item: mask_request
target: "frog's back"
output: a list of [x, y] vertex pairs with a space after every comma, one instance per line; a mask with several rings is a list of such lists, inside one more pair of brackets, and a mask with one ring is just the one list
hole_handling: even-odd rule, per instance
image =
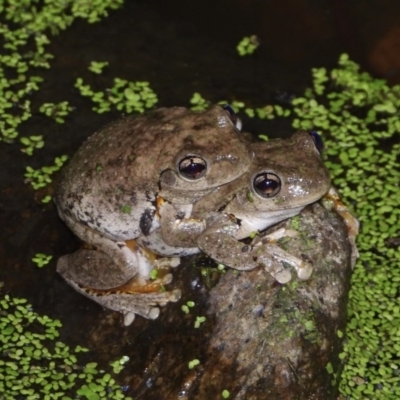
[[173, 128], [169, 122], [188, 110], [176, 107], [171, 109], [159, 109], [138, 117], [132, 116], [123, 118], [106, 126], [89, 137], [78, 150], [64, 169], [56, 190], [55, 200], [61, 217], [65, 219], [65, 215], [73, 219], [84, 223], [97, 230], [109, 226], [110, 236], [134, 237], [141, 233], [139, 226], [145, 212], [147, 216], [154, 214], [154, 202], [158, 184], [157, 158], [164, 148]]

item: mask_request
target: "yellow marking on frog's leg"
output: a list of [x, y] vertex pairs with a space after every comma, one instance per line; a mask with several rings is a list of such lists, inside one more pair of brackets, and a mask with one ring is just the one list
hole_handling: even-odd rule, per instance
[[144, 247], [138, 245], [136, 241], [134, 239], [130, 239], [125, 241], [126, 246], [133, 252], [138, 252], [144, 257], [151, 263], [153, 264], [157, 262], [158, 257], [156, 254], [149, 250]]
[[156, 213], [157, 217], [161, 218], [160, 217], [160, 210], [161, 208], [164, 204], [166, 202], [162, 197], [158, 196], [157, 195], [156, 202]]
[[359, 252], [356, 243], [356, 239], [359, 233], [360, 221], [353, 215], [352, 215], [347, 206], [343, 203], [334, 187], [331, 186], [328, 193], [322, 198], [322, 203], [326, 209], [330, 210], [334, 210], [337, 214], [341, 216], [345, 223], [348, 229], [348, 239], [350, 243], [352, 251], [351, 252], [351, 264], [352, 268], [354, 268], [356, 261], [359, 256]]

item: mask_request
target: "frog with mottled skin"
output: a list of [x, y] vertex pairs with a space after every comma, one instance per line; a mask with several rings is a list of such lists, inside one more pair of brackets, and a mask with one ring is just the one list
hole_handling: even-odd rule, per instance
[[156, 199], [160, 198], [177, 205], [186, 213], [190, 213], [194, 203], [244, 174], [252, 161], [253, 153], [248, 144], [242, 137], [237, 119], [229, 107], [214, 106], [203, 112], [193, 112], [181, 107], [159, 109], [138, 117], [127, 117], [107, 126], [90, 137], [81, 147], [64, 170], [56, 191], [55, 200], [60, 216], [68, 226], [88, 247], [60, 258], [56, 269], [75, 289], [107, 307], [122, 312], [125, 316], [125, 324], [131, 323], [136, 313], [150, 319], [159, 315], [158, 306], [179, 299], [180, 291], [162, 292], [162, 286], [172, 280], [169, 273], [150, 281], [150, 274], [154, 267], [162, 269], [166, 264], [177, 265], [177, 259], [159, 259], [133, 240], [141, 235], [146, 236], [164, 225], [157, 212]]
[[[291, 280], [291, 271], [283, 267], [282, 260], [294, 267], [299, 278], [304, 280], [309, 278], [313, 269], [308, 263], [292, 256], [276, 244], [276, 240], [295, 232], [282, 230], [254, 244], [244, 245], [240, 240], [258, 233], [279, 222], [296, 215], [306, 206], [317, 201], [325, 195], [330, 188], [330, 176], [323, 164], [314, 136], [307, 132], [302, 131], [285, 140], [279, 139], [264, 143], [255, 143], [251, 145], [255, 154], [255, 158], [248, 171], [236, 180], [220, 188], [209, 196], [205, 196], [195, 204], [190, 215], [180, 216], [176, 206], [163, 202], [160, 207], [161, 219], [166, 221], [161, 228], [147, 237], [140, 237], [137, 241], [156, 253], [170, 256], [192, 254], [201, 250], [218, 262], [238, 270], [249, 270], [261, 265], [281, 284]], [[206, 223], [200, 233], [196, 226]], [[163, 234], [164, 229], [169, 235]]]

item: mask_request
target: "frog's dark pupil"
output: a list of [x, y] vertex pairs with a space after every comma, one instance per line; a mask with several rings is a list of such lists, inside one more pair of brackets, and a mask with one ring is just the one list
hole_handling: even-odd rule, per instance
[[263, 197], [267, 197], [267, 198], [275, 196], [279, 191], [281, 186], [281, 182], [278, 176], [274, 174], [270, 173], [263, 173], [256, 176], [254, 180], [254, 187], [257, 193]]
[[203, 176], [206, 169], [206, 164], [204, 160], [198, 157], [188, 157], [184, 159], [183, 159], [180, 164], [179, 169], [182, 175], [188, 179], [198, 179], [202, 177]]
[[202, 173], [206, 167], [203, 165], [195, 163], [192, 159], [191, 162], [189, 165], [182, 169], [182, 173], [183, 172], [188, 175], [195, 177]]

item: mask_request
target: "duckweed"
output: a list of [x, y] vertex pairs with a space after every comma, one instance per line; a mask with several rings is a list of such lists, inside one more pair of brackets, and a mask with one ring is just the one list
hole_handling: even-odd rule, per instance
[[241, 56], [245, 56], [253, 54], [255, 51], [259, 46], [259, 40], [257, 36], [256, 35], [253, 35], [249, 36], [243, 37], [236, 47], [237, 53]]
[[[329, 71], [324, 68], [312, 68], [312, 87], [305, 90], [304, 94], [292, 100], [291, 106], [284, 107], [272, 104], [254, 108], [243, 106], [239, 107], [249, 116], [270, 120], [280, 117], [291, 117], [293, 129], [315, 129], [323, 136], [325, 147], [325, 163], [330, 171], [333, 183], [340, 193], [343, 200], [361, 221], [361, 228], [357, 243], [361, 255], [352, 276], [352, 287], [349, 295], [347, 333], [337, 331], [338, 337], [345, 337], [343, 351], [338, 355], [345, 365], [340, 382], [340, 391], [346, 400], [371, 399], [397, 400], [400, 396], [400, 307], [399, 302], [400, 270], [399, 266], [400, 254], [400, 185], [400, 85], [389, 87], [386, 81], [372, 77], [351, 60], [346, 53], [339, 57], [338, 67]], [[260, 139], [269, 139], [264, 135], [260, 135]], [[204, 105], [209, 103], [203, 98]]]
[[[121, 388], [117, 385], [109, 372], [100, 372], [97, 363], [93, 362], [82, 364], [80, 360], [80, 353], [89, 351], [79, 346], [73, 350], [66, 344], [58, 340], [61, 322], [36, 313], [32, 310], [32, 306], [24, 299], [3, 295], [0, 300], [0, 392], [3, 399], [9, 400], [21, 397], [32, 399], [54, 399], [58, 398], [71, 399], [79, 395], [89, 399], [99, 399], [107, 397], [109, 399], [131, 399], [123, 394]], [[122, 364], [120, 359], [115, 362], [122, 368], [128, 359], [124, 358]]]
[[198, 92], [195, 92], [192, 97], [189, 101], [191, 105], [190, 109], [194, 111], [203, 111], [209, 107], [210, 102], [206, 101]]
[[58, 171], [66, 161], [69, 158], [65, 155], [55, 158], [53, 165], [49, 166], [42, 167], [36, 170], [29, 166], [26, 167], [26, 171], [24, 175], [25, 177], [25, 182], [29, 182], [32, 186], [35, 191], [45, 186], [52, 181], [51, 179], [51, 175]]
[[188, 365], [189, 369], [193, 369], [195, 367], [200, 364], [200, 361], [198, 359], [194, 359], [192, 360], [188, 363]]
[[149, 82], [141, 81], [134, 82], [119, 78], [114, 78], [114, 83], [112, 87], [107, 89], [104, 91], [95, 92], [90, 85], [84, 83], [82, 78], [78, 78], [75, 83], [75, 87], [79, 90], [80, 94], [85, 97], [89, 97], [95, 105], [91, 109], [99, 114], [110, 111], [114, 108], [119, 111], [123, 111], [129, 114], [135, 112], [142, 113], [157, 104], [158, 100], [156, 93], [151, 88]]
[[199, 328], [203, 322], [204, 323], [206, 321], [206, 317], [202, 316], [197, 316], [195, 321], [194, 326], [195, 328]]
[[229, 391], [225, 389], [225, 390], [222, 391], [221, 395], [223, 399], [226, 399], [230, 397], [230, 393]]
[[20, 141], [25, 147], [24, 147], [20, 150], [28, 155], [32, 156], [35, 149], [39, 149], [43, 147], [44, 145], [43, 135], [32, 135], [32, 136], [26, 137], [22, 137], [21, 136]]
[[110, 64], [106, 61], [104, 62], [100, 62], [92, 61], [88, 69], [93, 73], [98, 74], [102, 74], [104, 68], [108, 66]]
[[32, 258], [32, 262], [33, 262], [40, 268], [46, 265], [51, 261], [52, 257], [51, 255], [46, 255], [42, 253], [38, 253]]
[[[104, 1], [94, 0], [79, 2], [49, 0], [38, 6], [36, 0], [10, 0], [0, 7], [0, 14], [4, 22], [0, 26], [1, 47], [0, 51], [0, 89], [2, 96], [0, 103], [0, 140], [11, 144], [18, 136], [18, 127], [32, 115], [31, 104], [29, 98], [38, 89], [43, 79], [37, 75], [37, 70], [49, 68], [53, 55], [47, 52], [46, 48], [50, 42], [48, 35], [56, 35], [71, 25], [79, 17], [93, 23], [108, 15], [108, 9], [117, 9], [123, 4], [123, 0], [108, 0]], [[42, 111], [54, 118], [58, 122], [63, 122], [65, 116], [70, 110], [64, 101], [52, 109], [43, 105]], [[31, 150], [27, 150], [28, 155]]]
[[[293, 124], [294, 129], [316, 129], [324, 136], [326, 164], [330, 171], [334, 183], [346, 204], [352, 208], [361, 221], [361, 229], [357, 244], [361, 254], [353, 273], [348, 308], [348, 321], [343, 351], [339, 357], [345, 362], [340, 384], [340, 392], [347, 399], [400, 399], [400, 309], [398, 298], [400, 275], [399, 263], [400, 257], [400, 246], [390, 245], [400, 235], [400, 188], [398, 184], [400, 177], [400, 146], [399, 142], [400, 126], [400, 85], [389, 87], [384, 80], [374, 78], [365, 72], [360, 71], [360, 67], [345, 54], [340, 57], [338, 67], [329, 72], [323, 68], [312, 69], [313, 87], [305, 91], [304, 95], [293, 100], [292, 104]], [[288, 116], [273, 106], [266, 106], [273, 116]], [[340, 338], [344, 332], [338, 332]]]
[[39, 111], [49, 117], [54, 119], [57, 123], [63, 123], [65, 122], [65, 118], [73, 109], [73, 107], [69, 105], [67, 101], [64, 101], [57, 104], [51, 103], [45, 103], [40, 106]]

